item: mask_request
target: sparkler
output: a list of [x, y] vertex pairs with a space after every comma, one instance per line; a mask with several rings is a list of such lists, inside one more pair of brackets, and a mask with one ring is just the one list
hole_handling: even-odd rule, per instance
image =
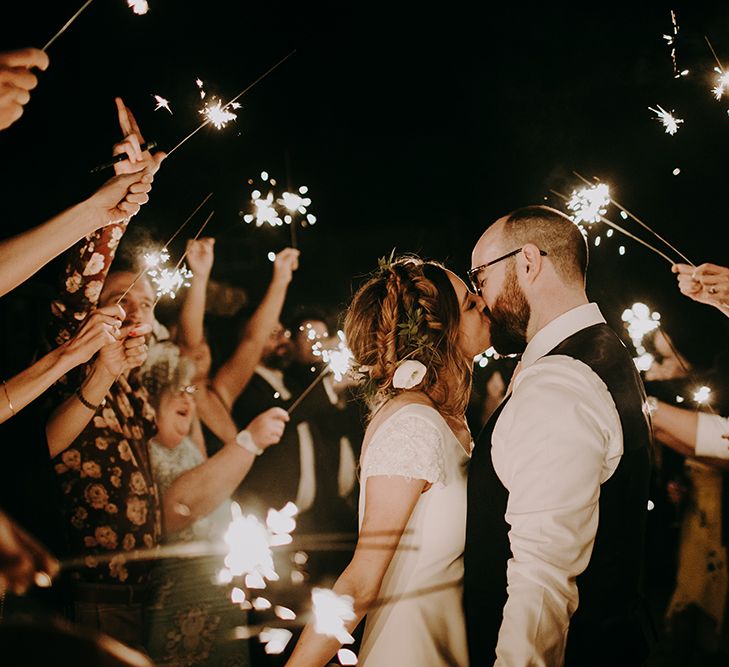
[[314, 623], [314, 629], [317, 633], [336, 638], [340, 643], [345, 644], [353, 643], [355, 638], [345, 629], [345, 623], [355, 620], [356, 616], [353, 609], [354, 600], [351, 596], [345, 595], [341, 596], [328, 589], [314, 587], [312, 591], [312, 596]]
[[696, 403], [701, 404], [707, 403], [710, 399], [711, 393], [711, 389], [707, 386], [700, 386], [693, 394], [693, 399]]
[[573, 191], [566, 205], [569, 210], [573, 211], [571, 218], [578, 225], [582, 223], [593, 224], [601, 220], [607, 211], [607, 207], [611, 201], [609, 187], [605, 184], [600, 183], [580, 190]]
[[678, 71], [676, 55], [676, 39], [678, 35], [679, 29], [676, 18], [675, 12], [671, 9], [672, 34], [664, 34], [663, 38], [667, 41], [667, 45], [672, 47], [670, 52], [673, 68], [674, 78], [679, 78], [688, 75], [689, 70]]
[[[664, 238], [646, 223], [622, 205], [613, 197], [610, 201], [621, 211], [620, 215], [624, 219], [632, 218], [637, 223], [678, 255], [691, 266], [695, 266], [695, 264], [673, 245]], [[590, 181], [576, 171], [572, 173], [587, 185], [592, 185]], [[600, 183], [599, 179], [594, 176], [594, 180]], [[676, 173], [674, 169], [674, 175]]]
[[265, 646], [264, 651], [269, 655], [276, 655], [282, 653], [293, 635], [292, 632], [284, 628], [264, 628], [259, 634], [259, 639]]
[[183, 264], [180, 268], [176, 268], [171, 270], [167, 268], [155, 269], [148, 272], [156, 291], [157, 301], [166, 295], [175, 300], [177, 291], [181, 288], [190, 286], [189, 280], [193, 277], [193, 273]]
[[665, 129], [665, 132], [672, 136], [675, 135], [679, 128], [678, 126], [684, 122], [683, 119], [678, 118], [673, 115], [674, 111], [668, 112], [659, 105], [657, 105], [657, 109], [652, 107], [647, 107], [657, 115], [657, 119], [661, 122]]
[[633, 304], [631, 308], [624, 310], [621, 317], [638, 356], [634, 358], [634, 362], [639, 371], [647, 371], [651, 366], [654, 360], [653, 355], [647, 352], [643, 345], [643, 341], [646, 335], [656, 330], [660, 327], [661, 314], [657, 312], [652, 312], [646, 304], [638, 302]]
[[704, 36], [706, 42], [717, 64], [714, 70], [718, 75], [715, 87], [711, 90], [716, 100], [720, 100], [729, 87], [729, 71], [725, 70], [714, 49], [710, 41], [707, 36]]
[[343, 648], [338, 651], [337, 656], [339, 660], [341, 665], [346, 666], [352, 666], [358, 664], [358, 659], [355, 653], [349, 649]]
[[42, 50], [45, 52], [70, 26], [91, 3], [94, 0], [87, 0], [79, 9], [45, 45]]
[[[211, 192], [201, 202], [181, 225], [177, 229], [164, 245], [162, 252], [166, 252], [167, 248], [181, 232], [197, 213], [211, 197], [213, 193]], [[116, 304], [119, 305], [133, 287], [149, 268], [146, 264], [147, 260], [145, 255], [145, 265], [136, 275], [132, 282], [117, 300]]]
[[147, 0], [127, 0], [127, 4], [129, 8], [131, 8], [136, 15], [142, 15], [146, 14], [149, 10], [149, 6]]
[[[258, 83], [265, 78], [282, 64], [297, 51], [294, 49], [276, 63], [228, 102], [221, 107], [221, 111], [226, 109], [233, 104]], [[206, 120], [184, 138], [174, 147], [168, 153], [168, 158], [173, 153], [197, 133], [206, 126], [211, 123], [211, 120], [206, 118]], [[201, 90], [201, 97], [204, 97], [204, 91]], [[198, 79], [198, 84], [201, 88], [201, 83]]]
[[[208, 103], [198, 112], [203, 116], [219, 130], [226, 126], [227, 123], [237, 118], [237, 114], [227, 110], [228, 105], [232, 109], [238, 109], [242, 106], [236, 102], [229, 103], [223, 107], [219, 99], [215, 104]], [[211, 102], [216, 99], [212, 98]]]
[[[110, 167], [129, 158], [128, 154], [125, 151], [116, 155], [108, 161], [91, 169], [89, 173], [95, 173]], [[150, 151], [155, 148], [157, 145], [156, 141], [148, 141], [150, 142], [145, 142], [140, 145], [140, 149], [142, 152], [146, 151]]]
[[[617, 231], [639, 243], [660, 256], [673, 266], [676, 263], [664, 253], [645, 241], [605, 217], [601, 215], [600, 221]], [[557, 191], [550, 189], [550, 193], [551, 193], [560, 198], [565, 202], [569, 200], [567, 196]]]
[[154, 111], [157, 111], [163, 108], [167, 110], [171, 114], [173, 113], [169, 105], [170, 104], [168, 100], [156, 94], [153, 94], [154, 99], [155, 97], [156, 105]]

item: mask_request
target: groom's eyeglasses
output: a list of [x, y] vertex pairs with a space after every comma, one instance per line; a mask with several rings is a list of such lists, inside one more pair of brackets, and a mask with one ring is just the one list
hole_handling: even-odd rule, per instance
[[[522, 247], [510, 252], [480, 266], [470, 269], [467, 273], [471, 285], [476, 293], [481, 296], [483, 281], [479, 276], [482, 271], [491, 266], [497, 263], [516, 255], [522, 251], [523, 247]], [[547, 252], [543, 250], [539, 250], [541, 256], [546, 256]]]

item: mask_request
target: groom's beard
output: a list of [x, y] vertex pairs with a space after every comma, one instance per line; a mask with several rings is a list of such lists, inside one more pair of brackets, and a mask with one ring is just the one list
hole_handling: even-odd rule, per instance
[[523, 352], [527, 344], [526, 334], [531, 312], [530, 306], [517, 280], [515, 271], [509, 266], [504, 287], [490, 310], [492, 347], [501, 355], [519, 354]]

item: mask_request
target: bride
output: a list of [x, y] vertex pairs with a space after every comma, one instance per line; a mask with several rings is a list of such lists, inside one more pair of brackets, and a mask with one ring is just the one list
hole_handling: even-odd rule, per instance
[[[355, 359], [366, 369], [373, 410], [364, 438], [361, 460], [360, 535], [353, 559], [334, 585], [334, 593], [353, 598], [355, 618], [345, 626], [350, 633], [367, 614], [359, 664], [368, 667], [467, 667], [468, 661], [462, 601], [463, 556], [466, 516], [466, 478], [472, 443], [464, 415], [470, 392], [473, 356], [490, 346], [488, 321], [481, 301], [458, 277], [438, 263], [405, 257], [385, 263], [356, 293], [345, 319], [345, 333]], [[286, 667], [314, 667], [327, 664], [340, 646], [338, 639], [317, 633], [312, 625], [307, 625]]]

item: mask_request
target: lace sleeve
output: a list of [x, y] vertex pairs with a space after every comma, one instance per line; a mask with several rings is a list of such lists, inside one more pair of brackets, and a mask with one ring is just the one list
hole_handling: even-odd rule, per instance
[[387, 423], [382, 426], [383, 431], [377, 434], [369, 445], [363, 461], [362, 478], [377, 475], [400, 476], [412, 479], [422, 479], [430, 483], [443, 483], [445, 479], [445, 468], [442, 435], [438, 428], [428, 419], [422, 416], [410, 414], [396, 415]]

